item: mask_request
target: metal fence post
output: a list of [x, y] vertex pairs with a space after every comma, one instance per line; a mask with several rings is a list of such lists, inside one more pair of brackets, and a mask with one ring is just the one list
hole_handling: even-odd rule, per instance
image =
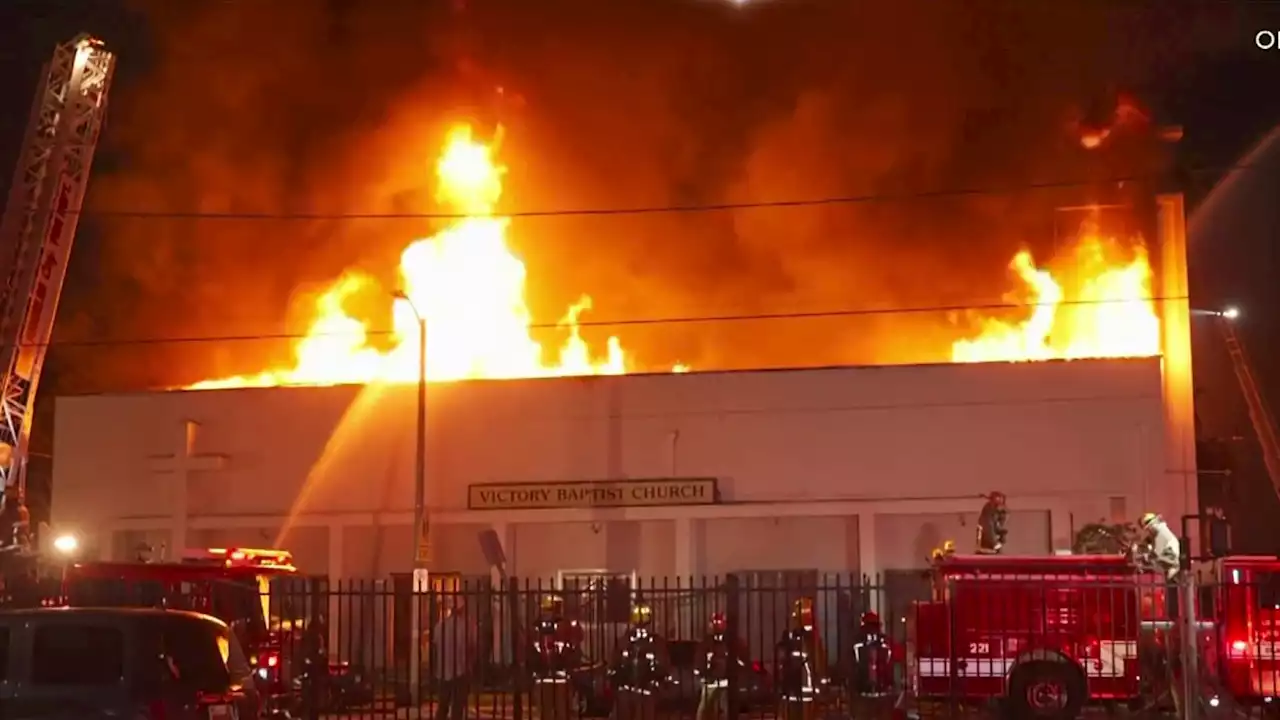
[[[725, 577], [724, 587], [725, 599], [725, 616], [727, 636], [731, 638], [739, 638], [744, 637], [741, 633], [742, 626], [740, 592], [740, 582], [738, 574], [730, 574]], [[736, 662], [731, 662], [728, 669], [729, 673], [726, 705], [728, 718], [739, 718], [742, 714], [740, 690], [741, 682], [739, 675], [740, 663]]]
[[517, 578], [508, 578], [506, 582], [506, 590], [508, 609], [508, 620], [505, 624], [508, 637], [505, 639], [511, 649], [511, 666], [509, 676], [512, 695], [512, 720], [523, 720], [524, 710], [525, 671], [526, 667], [523, 655], [523, 646], [519, 640], [523, 630], [519, 611], [520, 605], [520, 593]]
[[1193, 720], [1198, 714], [1200, 706], [1199, 689], [1199, 653], [1196, 584], [1194, 574], [1188, 570], [1179, 574], [1177, 590], [1181, 596], [1182, 640], [1181, 647], [1183, 678], [1183, 717], [1187, 720]]
[[959, 675], [957, 646], [959, 642], [957, 635], [957, 619], [954, 600], [957, 581], [953, 578], [946, 578], [945, 594], [947, 613], [947, 657], [946, 662], [948, 681], [948, 714], [955, 718], [959, 705]]

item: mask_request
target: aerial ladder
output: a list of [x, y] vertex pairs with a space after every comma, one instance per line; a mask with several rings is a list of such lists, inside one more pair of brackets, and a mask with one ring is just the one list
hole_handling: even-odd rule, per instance
[[1238, 314], [1233, 308], [1215, 314], [1219, 326], [1243, 397], [1246, 403], [1249, 416], [1260, 446], [1266, 470], [1276, 494], [1280, 498], [1280, 437], [1277, 433], [1275, 421], [1257, 383], [1251, 364], [1237, 333], [1235, 321]]
[[3, 481], [0, 508], [0, 551], [31, 551], [30, 523], [25, 503], [28, 450], [37, 387], [52, 335], [57, 308], [91, 170], [92, 161], [104, 119], [116, 59], [100, 41], [84, 34], [56, 47], [38, 86], [18, 163], [0, 225], [0, 303], [0, 372], [4, 373], [0, 390], [0, 477]]

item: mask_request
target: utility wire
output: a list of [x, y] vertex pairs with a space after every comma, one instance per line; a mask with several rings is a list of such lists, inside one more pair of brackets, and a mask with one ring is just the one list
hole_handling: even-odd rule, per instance
[[[525, 210], [492, 213], [494, 217], [513, 218], [625, 216], [708, 213], [760, 209], [776, 209], [835, 206], [965, 197], [1005, 195], [1040, 190], [1064, 189], [1155, 180], [1170, 177], [1174, 172], [1154, 172], [1150, 173], [1095, 178], [1020, 184], [1002, 187], [945, 189], [896, 193], [880, 193], [750, 202], [732, 202], [703, 204]], [[146, 219], [186, 219], [236, 221], [312, 221], [413, 219], [418, 220], [460, 220], [477, 217], [463, 213], [431, 212], [373, 213], [307, 213], [160, 211], [114, 209], [86, 209], [78, 212], [83, 217]], [[1229, 165], [1217, 167], [1181, 168], [1177, 172], [1185, 175], [1214, 174], [1257, 169], [1251, 165]]]
[[[988, 312], [1026, 310], [1041, 307], [1071, 307], [1189, 300], [1186, 296], [1170, 297], [1145, 297], [1121, 299], [1066, 301], [1055, 303], [1010, 303], [934, 306], [889, 309], [870, 308], [788, 313], [760, 313], [708, 316], [696, 316], [588, 321], [573, 323], [577, 327], [616, 327], [702, 324], [763, 321], [780, 321], [877, 316], [910, 315], [958, 312]], [[395, 335], [396, 330], [382, 329], [355, 333], [274, 333], [215, 336], [200, 336], [64, 341], [41, 343], [19, 344], [19, 347], [104, 347], [278, 341], [291, 341], [319, 337], [383, 337]], [[527, 327], [532, 330], [551, 330], [569, 327], [567, 323], [532, 323]], [[0, 343], [0, 348], [12, 345]]]

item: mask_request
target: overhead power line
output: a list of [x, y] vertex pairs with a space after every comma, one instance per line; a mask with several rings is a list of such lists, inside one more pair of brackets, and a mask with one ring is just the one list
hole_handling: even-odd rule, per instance
[[[709, 213], [761, 209], [778, 209], [884, 203], [977, 196], [1005, 195], [1042, 190], [1064, 189], [1155, 180], [1170, 177], [1170, 172], [1147, 173], [1096, 178], [1019, 184], [1001, 187], [944, 189], [896, 193], [881, 193], [745, 202], [619, 207], [573, 208], [494, 212], [495, 216], [510, 218], [626, 216]], [[328, 221], [361, 220], [460, 220], [475, 216], [462, 213], [435, 212], [363, 213], [223, 212], [110, 209], [84, 209], [79, 214], [87, 217], [143, 219], [184, 219], [226, 221]], [[1182, 168], [1177, 172], [1189, 176], [1255, 169], [1253, 165], [1230, 165], [1214, 167]]]
[[[1006, 303], [926, 306], [894, 309], [870, 308], [784, 313], [759, 313], [705, 316], [691, 316], [588, 321], [573, 323], [578, 328], [596, 327], [601, 328], [644, 326], [709, 324], [743, 322], [812, 320], [891, 315], [911, 315], [958, 312], [982, 312], [993, 313], [1004, 311], [1029, 310], [1040, 307], [1071, 307], [1154, 302], [1179, 302], [1188, 300], [1187, 296], [1170, 296], [1071, 301], [1052, 303]], [[379, 329], [356, 333], [262, 333], [216, 336], [186, 336], [65, 341], [55, 341], [44, 345], [51, 347], [106, 347], [282, 341], [292, 341], [318, 337], [385, 337], [394, 335], [397, 331], [390, 329]], [[530, 330], [553, 330], [567, 328], [566, 322], [530, 323]], [[42, 344], [23, 344], [22, 347], [40, 347]]]

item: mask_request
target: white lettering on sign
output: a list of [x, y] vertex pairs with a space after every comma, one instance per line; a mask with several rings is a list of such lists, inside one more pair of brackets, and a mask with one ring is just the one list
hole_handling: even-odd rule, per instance
[[1255, 38], [1255, 43], [1258, 48], [1264, 50], [1276, 50], [1280, 43], [1278, 39], [1280, 36], [1280, 31], [1272, 30], [1261, 30], [1256, 33]]
[[674, 478], [619, 481], [596, 481], [538, 484], [480, 484], [469, 487], [468, 505], [470, 509], [537, 509], [591, 507], [614, 507], [712, 504], [718, 502], [716, 480], [708, 478]]
[[974, 655], [985, 655], [990, 654], [990, 646], [989, 642], [982, 641], [984, 642], [969, 642], [969, 654]]

